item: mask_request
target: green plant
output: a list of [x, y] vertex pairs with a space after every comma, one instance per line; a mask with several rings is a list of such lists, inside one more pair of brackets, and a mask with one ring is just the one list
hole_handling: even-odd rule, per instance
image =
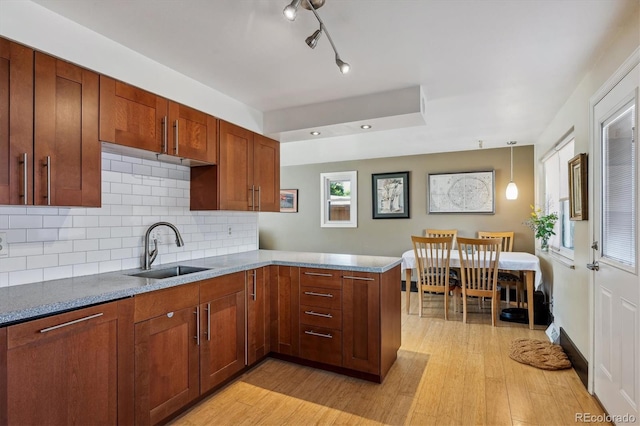
[[543, 240], [543, 245], [549, 240], [550, 236], [555, 235], [554, 226], [558, 219], [558, 215], [555, 211], [547, 214], [543, 214], [542, 210], [531, 205], [532, 211], [528, 220], [523, 223], [535, 232], [535, 238]]

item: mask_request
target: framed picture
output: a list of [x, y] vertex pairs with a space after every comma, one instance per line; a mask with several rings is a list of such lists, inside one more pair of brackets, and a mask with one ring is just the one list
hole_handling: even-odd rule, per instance
[[433, 174], [428, 174], [428, 214], [453, 213], [495, 214], [495, 171], [468, 172]]
[[298, 213], [298, 189], [280, 189], [280, 212], [294, 213]]
[[410, 218], [409, 181], [409, 171], [404, 172], [372, 174], [372, 197], [373, 219], [398, 218]]
[[577, 155], [568, 162], [569, 194], [569, 206], [570, 220], [578, 221], [588, 219], [588, 215], [587, 170], [587, 153], [582, 153]]

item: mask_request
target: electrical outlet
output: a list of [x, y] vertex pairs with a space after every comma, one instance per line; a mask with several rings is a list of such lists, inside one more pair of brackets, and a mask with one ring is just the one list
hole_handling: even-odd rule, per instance
[[232, 235], [232, 228], [230, 225], [228, 228], [228, 235]]
[[6, 232], [0, 232], [0, 257], [8, 257], [8, 245], [6, 236]]

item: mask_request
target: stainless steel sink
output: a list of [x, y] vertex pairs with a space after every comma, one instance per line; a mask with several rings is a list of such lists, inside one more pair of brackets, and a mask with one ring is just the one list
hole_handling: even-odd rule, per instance
[[178, 266], [167, 268], [154, 270], [150, 270], [135, 274], [131, 274], [131, 276], [146, 278], [157, 279], [161, 279], [180, 276], [194, 273], [204, 271], [211, 269], [211, 268], [196, 267], [188, 266], [183, 266]]

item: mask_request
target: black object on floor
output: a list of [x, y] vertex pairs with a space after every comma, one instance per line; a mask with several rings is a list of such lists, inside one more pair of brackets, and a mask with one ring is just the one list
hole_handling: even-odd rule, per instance
[[[534, 324], [539, 325], [549, 325], [549, 313], [548, 308], [545, 302], [544, 294], [537, 290], [534, 294]], [[500, 320], [510, 322], [522, 323], [526, 324], [529, 322], [527, 309], [519, 308], [506, 308], [508, 309], [503, 309], [500, 315]]]

